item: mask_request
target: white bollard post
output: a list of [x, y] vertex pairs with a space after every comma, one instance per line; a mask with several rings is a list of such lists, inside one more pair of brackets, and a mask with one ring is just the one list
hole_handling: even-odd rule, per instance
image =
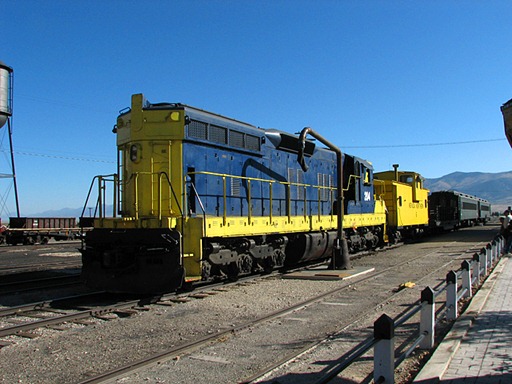
[[483, 248], [482, 249], [479, 256], [480, 256], [480, 277], [484, 277], [486, 275], [486, 271], [487, 271], [485, 266], [486, 254], [486, 250], [487, 249]]
[[374, 336], [377, 341], [374, 347], [374, 382], [394, 383], [394, 320], [384, 314], [374, 322]]
[[464, 260], [461, 265], [462, 271], [462, 289], [465, 290], [464, 295], [463, 293], [463, 298], [471, 298], [472, 296], [471, 272], [470, 263], [466, 260]]
[[426, 335], [420, 343], [419, 346], [422, 349], [431, 349], [434, 347], [435, 329], [435, 299], [434, 290], [430, 287], [426, 287], [421, 293], [421, 300], [422, 306], [420, 318], [420, 334], [426, 333]]
[[476, 253], [473, 256], [473, 264], [472, 262], [473, 268], [473, 275], [475, 279], [475, 284], [478, 284], [480, 280], [480, 255]]
[[488, 243], [485, 249], [485, 258], [483, 275], [486, 276], [488, 271], [490, 255], [491, 247], [490, 243], [489, 245]]
[[446, 291], [446, 298], [447, 316], [446, 314], [448, 320], [456, 320], [458, 311], [457, 292], [457, 277], [455, 271], [451, 271], [447, 274], [446, 279], [447, 288]]

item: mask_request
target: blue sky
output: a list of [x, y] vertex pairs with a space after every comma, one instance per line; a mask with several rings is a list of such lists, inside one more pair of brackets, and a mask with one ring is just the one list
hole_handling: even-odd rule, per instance
[[[377, 171], [390, 169], [395, 162], [403, 169], [414, 170], [431, 179], [457, 171], [501, 172], [511, 170], [512, 153], [503, 133], [503, 122], [499, 107], [512, 97], [511, 1], [430, 1], [238, 0], [158, 1], [0, 0], [2, 19], [2, 44], [0, 60], [14, 69], [14, 93], [13, 136], [21, 211], [24, 216], [52, 209], [82, 207], [93, 175], [114, 173], [116, 166], [115, 135], [111, 132], [119, 111], [129, 105], [132, 93], [144, 93], [149, 102], [182, 102], [266, 128], [278, 128], [295, 134], [307, 125], [348, 153], [370, 160]], [[0, 173], [8, 173], [6, 127], [1, 129]], [[7, 198], [9, 213], [1, 212], [3, 218], [15, 212], [12, 189]], [[0, 194], [10, 190], [9, 180], [0, 180]]]

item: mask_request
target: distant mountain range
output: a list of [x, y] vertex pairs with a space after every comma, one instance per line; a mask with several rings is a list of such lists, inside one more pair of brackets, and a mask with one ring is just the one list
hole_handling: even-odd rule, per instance
[[[487, 173], [475, 172], [469, 173], [459, 172], [455, 172], [436, 179], [425, 179], [425, 187], [431, 191], [454, 190], [483, 198], [490, 201], [496, 210], [502, 210], [508, 206], [512, 205], [512, 171], [508, 172], [496, 173]], [[63, 208], [65, 209], [46, 211], [36, 214], [27, 215], [33, 217], [79, 217], [82, 212], [82, 208]], [[86, 211], [84, 215], [88, 216], [90, 212]]]
[[496, 173], [488, 173], [474, 172], [470, 173], [456, 172], [434, 179], [426, 179], [425, 186], [432, 192], [446, 190], [454, 190], [483, 198], [489, 200], [496, 209], [499, 207], [506, 207], [512, 205], [512, 171], [508, 172]]
[[[84, 208], [62, 208], [64, 209], [54, 210], [49, 210], [38, 213], [33, 214], [23, 215], [22, 216], [34, 217], [38, 218], [47, 217], [73, 217], [77, 218], [81, 216], [83, 209]], [[89, 212], [85, 211], [85, 216], [89, 216]]]

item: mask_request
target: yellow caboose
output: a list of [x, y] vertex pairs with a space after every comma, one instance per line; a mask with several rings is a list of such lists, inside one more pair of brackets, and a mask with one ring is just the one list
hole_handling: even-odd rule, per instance
[[427, 227], [429, 222], [428, 213], [428, 196], [429, 190], [424, 188], [424, 178], [419, 174], [415, 172], [398, 170], [398, 164], [394, 164], [394, 170], [374, 173], [374, 184], [376, 196], [381, 198], [385, 201], [387, 210], [387, 224], [389, 243], [397, 242], [403, 238], [414, 238], [422, 234]]

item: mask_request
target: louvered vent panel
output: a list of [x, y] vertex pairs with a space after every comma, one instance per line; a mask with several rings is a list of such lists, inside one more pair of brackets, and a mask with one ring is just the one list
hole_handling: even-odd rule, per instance
[[189, 123], [188, 128], [188, 133], [189, 137], [191, 137], [206, 140], [207, 138], [207, 125], [208, 124], [193, 120]]
[[230, 143], [229, 144], [233, 147], [244, 148], [244, 134], [240, 132], [234, 131], [230, 131], [229, 135], [229, 139]]
[[256, 136], [250, 135], [246, 135], [246, 148], [250, 150], [256, 151], [260, 151], [260, 138]]
[[223, 144], [227, 144], [227, 129], [225, 128], [214, 125], [210, 125], [209, 130], [209, 140], [212, 142]]

